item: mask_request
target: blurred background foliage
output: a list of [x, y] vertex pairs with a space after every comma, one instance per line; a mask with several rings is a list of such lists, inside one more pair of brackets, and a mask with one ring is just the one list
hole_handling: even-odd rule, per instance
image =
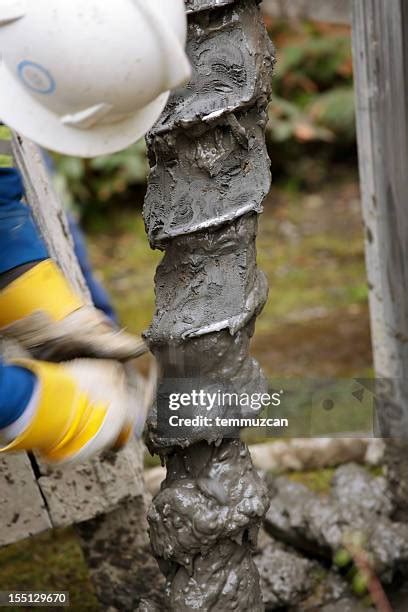
[[299, 187], [315, 187], [325, 179], [333, 163], [356, 164], [356, 139], [352, 59], [349, 27], [307, 22], [290, 23], [286, 22], [274, 23], [269, 29], [277, 50], [277, 62], [273, 79], [273, 97], [269, 109], [269, 121], [267, 131], [267, 141], [275, 179], [289, 181]]
[[143, 188], [147, 182], [148, 166], [145, 141], [141, 140], [127, 149], [113, 155], [107, 155], [85, 160], [77, 158], [59, 155], [54, 156], [57, 172], [55, 179], [57, 190], [63, 195], [65, 203], [80, 212], [81, 220], [85, 226], [93, 221], [97, 222], [119, 204], [134, 202], [135, 193], [141, 203], [143, 199]]
[[[275, 180], [293, 188], [314, 187], [323, 181], [333, 163], [355, 164], [356, 158], [353, 80], [350, 35], [348, 27], [306, 22], [279, 22], [267, 23], [269, 31], [277, 49], [277, 62], [273, 79], [273, 97], [269, 109], [269, 121], [267, 131], [267, 141]], [[141, 202], [148, 172], [145, 143], [141, 141], [128, 149], [115, 155], [86, 160], [60, 156], [56, 157], [58, 172], [57, 184], [69, 201], [80, 203], [82, 221], [86, 225], [94, 222], [98, 216], [105, 216], [114, 205]]]

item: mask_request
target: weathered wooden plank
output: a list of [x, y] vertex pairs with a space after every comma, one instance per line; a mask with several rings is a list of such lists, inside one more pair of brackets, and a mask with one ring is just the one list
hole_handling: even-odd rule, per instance
[[41, 150], [31, 141], [13, 133], [12, 148], [16, 163], [23, 177], [28, 203], [51, 256], [57, 261], [65, 276], [83, 297], [90, 303], [90, 295], [74, 252], [72, 239], [65, 214], [53, 189]]
[[306, 19], [325, 22], [340, 23], [350, 23], [351, 0], [263, 0], [261, 7], [264, 13], [270, 17], [288, 19]]
[[[50, 528], [52, 524], [44, 499], [31, 463], [26, 454], [13, 454], [0, 457], [0, 547], [14, 543], [32, 535], [38, 534]], [[22, 348], [13, 341], [5, 340], [0, 337], [0, 355], [5, 359], [18, 358], [30, 356]]]
[[46, 507], [32, 469], [28, 456], [23, 454], [0, 457], [0, 547], [13, 543], [29, 536], [37, 534], [50, 528], [51, 524]]
[[379, 421], [382, 434], [400, 440], [388, 443], [389, 473], [398, 502], [408, 516], [408, 464], [406, 460], [408, 449], [408, 213], [407, 209], [408, 183], [408, 6], [405, 0], [356, 0], [353, 4], [353, 42], [361, 185], [366, 243], [366, 254], [375, 367], [378, 376], [390, 379], [380, 405]]
[[78, 466], [66, 467], [62, 469], [54, 469], [44, 465], [40, 466], [42, 476], [39, 479], [39, 484], [44, 497], [47, 501], [47, 505], [54, 527], [60, 527], [89, 520], [99, 515], [111, 512], [124, 500], [136, 499], [144, 496], [143, 463], [143, 448], [140, 442], [134, 440], [126, 449], [114, 454], [110, 454], [105, 457], [92, 460]]

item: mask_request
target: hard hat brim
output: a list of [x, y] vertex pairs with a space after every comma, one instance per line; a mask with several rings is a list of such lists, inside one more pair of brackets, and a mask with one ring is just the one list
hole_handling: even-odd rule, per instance
[[0, 118], [2, 122], [36, 143], [43, 147], [62, 154], [86, 158], [115, 153], [126, 148], [144, 136], [159, 118], [167, 102], [170, 92], [163, 93], [141, 110], [121, 121], [105, 125], [101, 124], [85, 130], [72, 127], [63, 124], [57, 115], [51, 112], [41, 105], [8, 70], [3, 63], [0, 67]]

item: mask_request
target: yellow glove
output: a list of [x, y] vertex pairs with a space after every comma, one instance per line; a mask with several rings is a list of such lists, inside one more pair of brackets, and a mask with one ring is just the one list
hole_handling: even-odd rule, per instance
[[17, 451], [37, 451], [45, 461], [56, 463], [64, 463], [85, 460], [104, 450], [121, 448], [129, 439], [133, 431], [133, 423], [137, 412], [139, 399], [128, 384], [124, 367], [115, 361], [79, 359], [65, 364], [52, 364], [44, 362], [27, 360], [19, 360], [14, 363], [31, 371], [36, 375], [38, 385], [35, 397], [35, 405], [22, 432], [4, 447], [0, 448], [0, 452]]
[[94, 357], [124, 361], [141, 355], [147, 350], [143, 341], [113, 327], [109, 319], [94, 307], [86, 305], [75, 293], [53, 260], [45, 260], [24, 273], [0, 291], [0, 335], [13, 338], [25, 347], [35, 357], [52, 361], [65, 360], [77, 357]]

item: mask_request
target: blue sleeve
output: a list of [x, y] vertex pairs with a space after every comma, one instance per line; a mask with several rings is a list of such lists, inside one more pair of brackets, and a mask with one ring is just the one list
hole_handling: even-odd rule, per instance
[[22, 181], [19, 172], [12, 168], [0, 168], [0, 274], [24, 264], [49, 258], [46, 247], [36, 227], [29, 208], [21, 202], [24, 194]]
[[[22, 181], [19, 172], [13, 168], [0, 168], [0, 274], [27, 263], [44, 260], [49, 257], [48, 251], [36, 226], [29, 208], [21, 202], [24, 192]], [[84, 239], [78, 226], [70, 216], [69, 222], [74, 241], [75, 251], [94, 303], [96, 307], [102, 311], [116, 323], [117, 319], [116, 315], [106, 292], [100, 283], [94, 277], [87, 255]]]
[[17, 366], [9, 365], [5, 365], [0, 359], [0, 429], [8, 426], [21, 416], [28, 404], [32, 396], [34, 390], [36, 379], [34, 374], [28, 370]]

